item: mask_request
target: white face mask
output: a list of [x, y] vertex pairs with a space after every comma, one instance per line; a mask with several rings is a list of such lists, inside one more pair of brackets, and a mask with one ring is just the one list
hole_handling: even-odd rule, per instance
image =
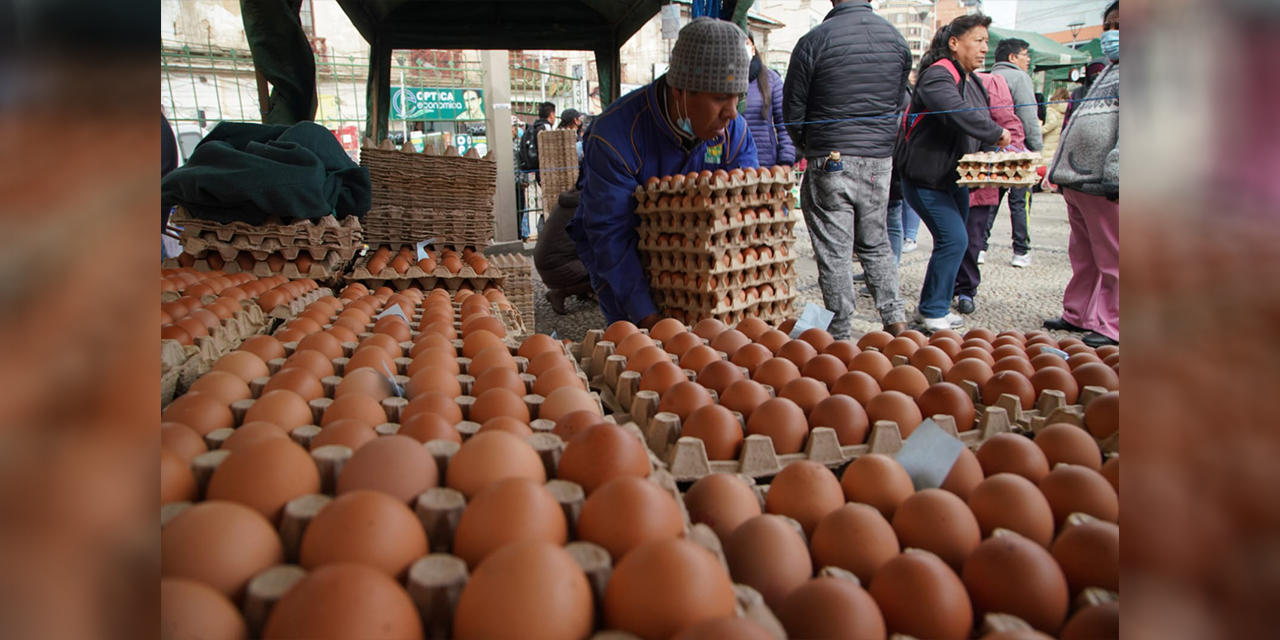
[[687, 92], [683, 92], [682, 99], [684, 107], [685, 116], [677, 118], [677, 125], [687, 134], [691, 136], [695, 135], [691, 124], [691, 120], [687, 117], [688, 112], [687, 103]]

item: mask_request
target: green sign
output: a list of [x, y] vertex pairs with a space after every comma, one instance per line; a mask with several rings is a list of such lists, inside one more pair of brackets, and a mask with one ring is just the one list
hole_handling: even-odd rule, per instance
[[443, 88], [418, 88], [392, 87], [390, 119], [395, 120], [426, 121], [446, 121], [451, 120], [464, 121], [485, 120], [484, 110], [483, 89]]

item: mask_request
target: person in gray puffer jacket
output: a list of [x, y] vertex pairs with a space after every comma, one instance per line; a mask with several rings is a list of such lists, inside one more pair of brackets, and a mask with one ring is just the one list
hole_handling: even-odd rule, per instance
[[866, 0], [833, 0], [834, 7], [821, 23], [800, 39], [793, 51], [783, 90], [783, 114], [798, 154], [810, 162], [801, 186], [801, 206], [812, 240], [825, 306], [835, 314], [828, 331], [838, 339], [850, 338], [855, 298], [852, 269], [855, 251], [885, 330], [895, 335], [907, 329], [905, 310], [899, 291], [899, 275], [887, 227], [889, 191], [898, 121], [913, 59], [902, 35], [885, 19], [875, 14]]

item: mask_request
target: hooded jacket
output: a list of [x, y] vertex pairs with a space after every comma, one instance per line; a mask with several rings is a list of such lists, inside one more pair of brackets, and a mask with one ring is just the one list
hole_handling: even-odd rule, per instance
[[778, 73], [766, 67], [760, 70], [761, 75], [768, 74], [768, 82], [770, 94], [770, 108], [765, 111], [758, 78], [750, 81], [744, 116], [756, 145], [760, 166], [789, 165], [794, 164], [796, 159], [796, 150], [788, 133], [783, 125], [783, 80]]

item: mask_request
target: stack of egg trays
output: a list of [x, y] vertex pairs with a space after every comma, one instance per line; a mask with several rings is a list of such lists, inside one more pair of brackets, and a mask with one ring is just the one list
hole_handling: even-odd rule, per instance
[[[287, 261], [293, 261], [304, 251], [316, 261], [334, 260], [334, 264], [345, 264], [363, 244], [363, 230], [358, 218], [349, 215], [340, 222], [332, 215], [314, 219], [302, 219], [287, 224], [275, 216], [267, 224], [256, 226], [241, 221], [224, 224], [197, 219], [179, 205], [171, 220], [172, 224], [182, 227], [180, 240], [185, 252], [198, 256], [208, 251], [217, 252], [226, 262], [233, 262], [242, 251], [250, 254], [258, 261], [265, 261], [270, 254], [279, 252]], [[329, 255], [336, 254], [336, 259]]]
[[959, 185], [978, 187], [992, 186], [1001, 187], [1027, 185], [1035, 184], [1040, 179], [1036, 171], [1036, 166], [1041, 158], [1040, 154], [1032, 152], [978, 152], [964, 155], [959, 162], [957, 170], [960, 176]]

